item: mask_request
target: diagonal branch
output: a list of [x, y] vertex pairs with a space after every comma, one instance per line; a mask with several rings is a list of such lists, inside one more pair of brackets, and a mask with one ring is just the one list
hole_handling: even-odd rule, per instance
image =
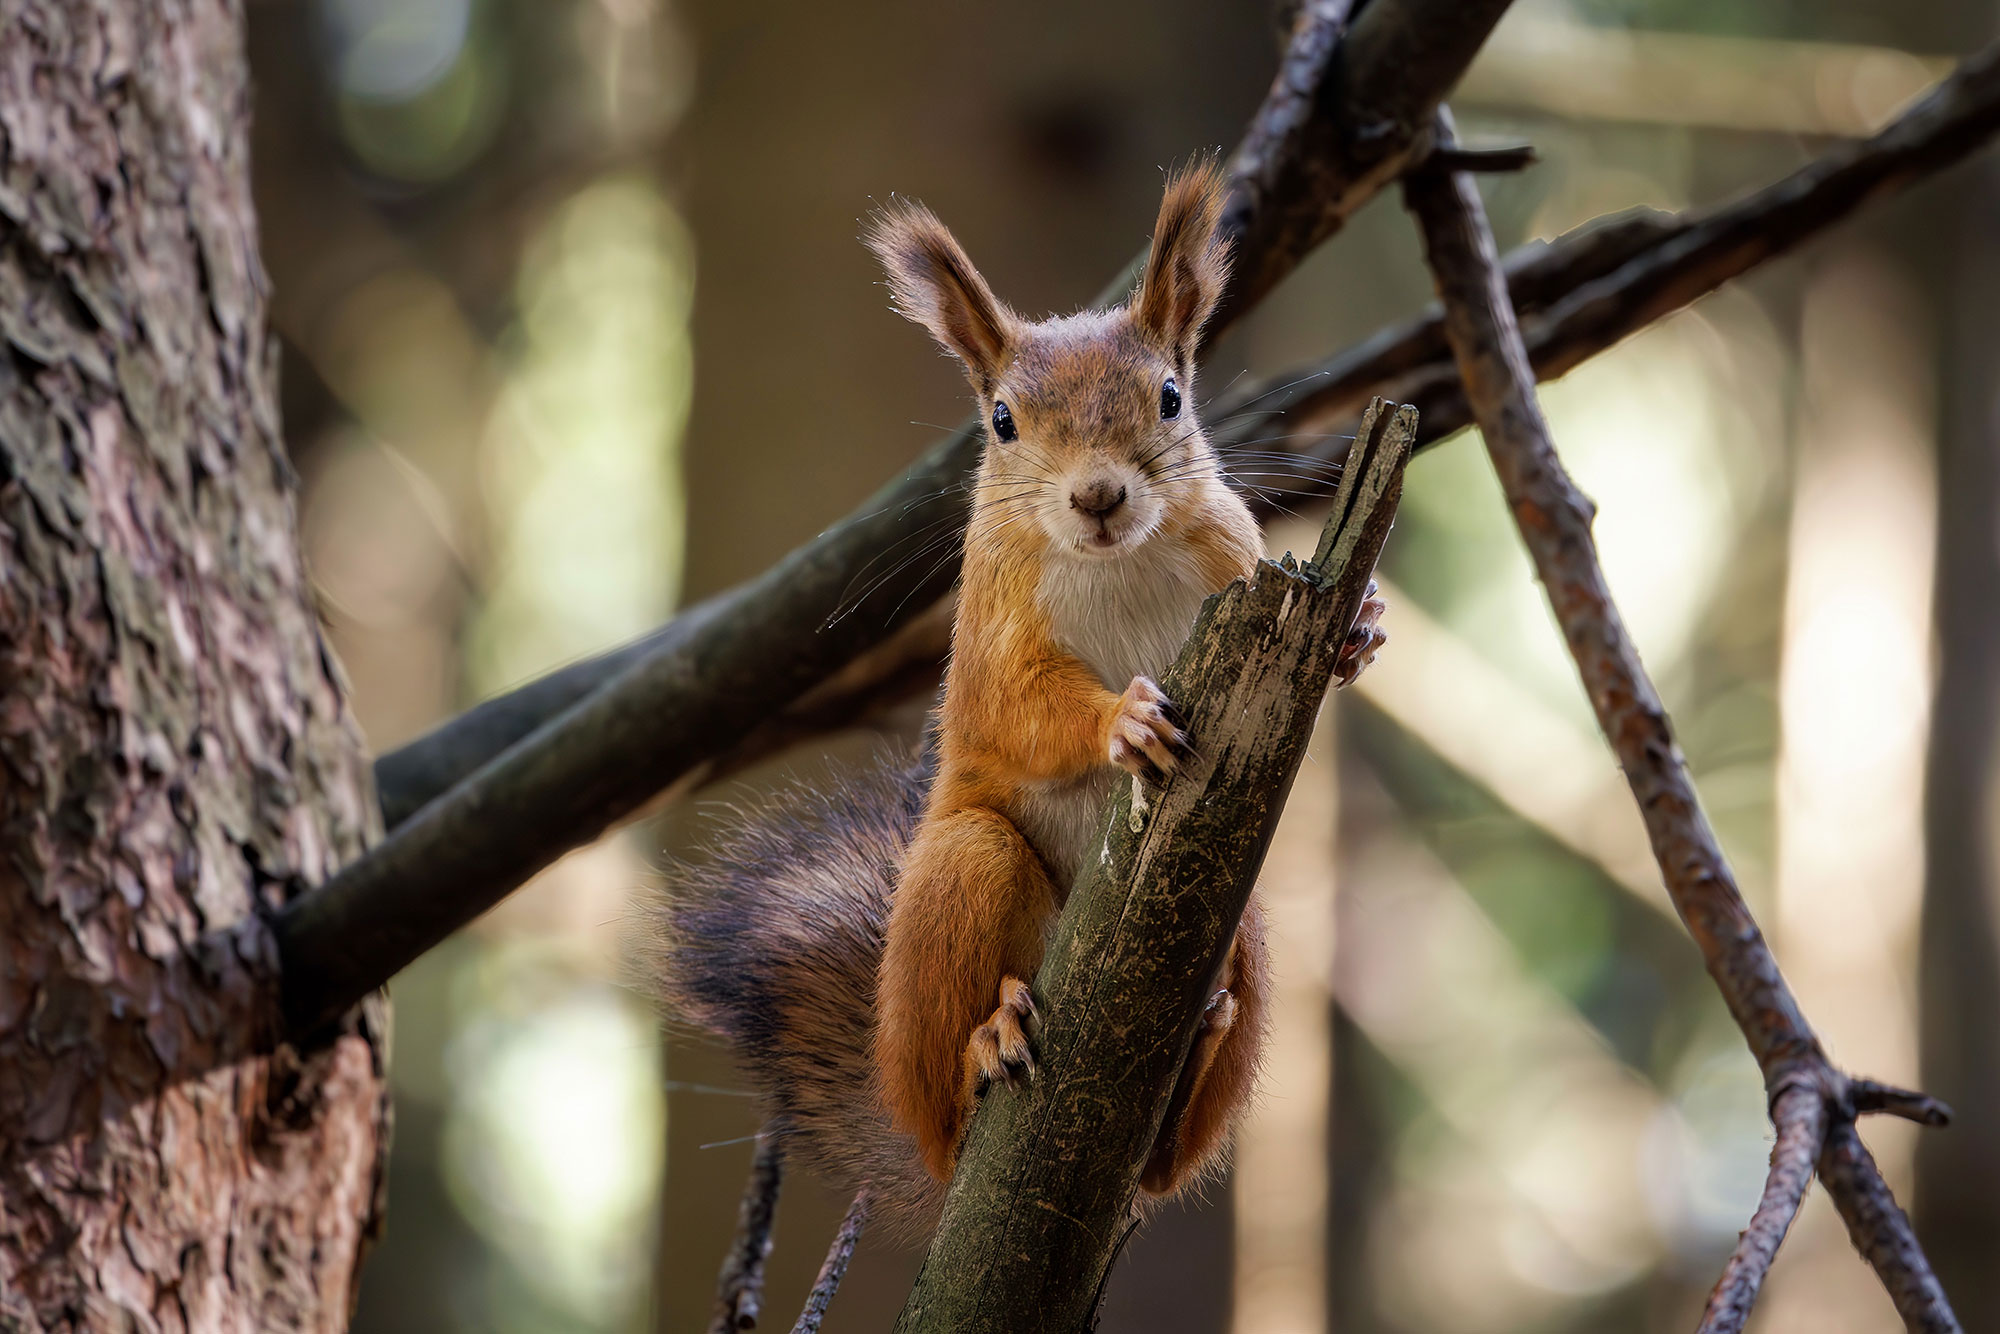
[[1372, 0], [1348, 23], [1351, 0], [1308, 0], [1298, 7], [1280, 70], [1231, 163], [1233, 187], [1222, 230], [1237, 246], [1231, 281], [1214, 318], [1217, 328], [1232, 323], [1278, 285], [1297, 264], [1429, 147], [1426, 137], [1432, 112], [1476, 55], [1509, 3], [1500, 0]]
[[1109, 802], [1102, 855], [1089, 859], [1055, 926], [1034, 990], [1041, 1023], [1038, 1075], [1025, 1088], [988, 1095], [972, 1118], [936, 1235], [897, 1327], [902, 1334], [1061, 1331], [1088, 1329], [1096, 1298], [1126, 1227], [1140, 1178], [1327, 691], [1338, 651], [1360, 607], [1394, 514], [1417, 421], [1410, 408], [1372, 407], [1312, 563], [1261, 563], [1254, 576], [1209, 599], [1162, 686], [1186, 714], [1198, 757], [1143, 801], [1128, 787]]
[[1852, 1244], [1877, 1273], [1911, 1334], [1961, 1334], [1961, 1327], [1916, 1238], [1910, 1221], [1893, 1197], [1851, 1120], [1843, 1119], [1832, 1123], [1819, 1163], [1819, 1175], [1847, 1227]]
[[708, 1334], [733, 1334], [756, 1327], [761, 1313], [766, 1265], [772, 1247], [775, 1212], [782, 1182], [784, 1161], [782, 1128], [768, 1124], [757, 1138], [751, 1169], [740, 1204], [737, 1228], [731, 1248], [720, 1272]]
[[[1602, 218], [1549, 243], [1529, 243], [1506, 256], [1507, 285], [1537, 378], [1554, 379], [1607, 347], [1836, 225], [1867, 203], [1889, 197], [1972, 154], [2000, 132], [2000, 42], [1966, 59], [1955, 72], [1868, 140], [1842, 144], [1787, 176], [1731, 202], [1671, 215], [1648, 209]], [[1211, 413], [1219, 420], [1249, 408], [1254, 414], [1231, 428], [1237, 439], [1269, 433], [1275, 421], [1318, 423], [1355, 413], [1378, 392], [1412, 403], [1423, 413], [1423, 440], [1441, 439], [1472, 420], [1446, 341], [1442, 311], [1436, 306], [1326, 361], [1272, 378], [1278, 389], [1259, 384], [1222, 396]]]
[[870, 1189], [865, 1184], [854, 1197], [837, 1231], [791, 1334], [818, 1334], [827, 1309], [839, 1288], [868, 1219], [871, 1205]]
[[[1901, 1211], [1894, 1205], [1853, 1129], [1854, 1108], [1846, 1078], [1833, 1068], [1790, 991], [1742, 896], [1694, 790], [1666, 714], [1612, 598], [1592, 538], [1593, 506], [1574, 485], [1558, 457], [1536, 397], [1528, 352], [1508, 296], [1482, 202], [1469, 175], [1419, 170], [1405, 179], [1405, 199], [1417, 219], [1443, 306], [1446, 335], [1501, 485], [1602, 728], [1632, 788], [1668, 890], [1776, 1099], [1804, 1087], [1822, 1100], [1829, 1129], [1820, 1170], [1862, 1253], [1875, 1267], [1913, 1331], [1959, 1329]], [[1763, 1271], [1752, 1262], [1733, 1267], [1736, 1299], [1747, 1311]], [[1441, 112], [1438, 142], [1450, 142], [1449, 118]], [[1773, 1208], [1783, 1210], [1789, 1184], [1773, 1183], [1779, 1194]]]
[[1759, 1203], [1708, 1300], [1697, 1334], [1739, 1334], [1746, 1324], [1764, 1280], [1811, 1183], [1827, 1133], [1827, 1100], [1816, 1086], [1801, 1083], [1788, 1088], [1772, 1103], [1771, 1116], [1777, 1130], [1769, 1174]]
[[[955, 559], [924, 571], [900, 571], [838, 617], [857, 569], [918, 526], [963, 526], [966, 499], [961, 483], [976, 461], [978, 439], [970, 426], [933, 448], [909, 474], [762, 576], [692, 610], [625, 654], [615, 675], [552, 718], [511, 698], [471, 712], [410, 757], [437, 761], [430, 771], [472, 774], [406, 818], [376, 850], [274, 917], [287, 1031], [302, 1033], [345, 1008], [564, 852], [594, 837], [701, 763], [739, 743], [758, 726], [941, 597], [957, 576]], [[1271, 96], [1289, 105], [1306, 95], [1315, 113], [1302, 134], [1296, 114], [1272, 119], [1282, 142], [1260, 150], [1271, 131], [1260, 114], [1236, 160], [1257, 163], [1266, 188], [1245, 207], [1249, 177], [1238, 177], [1229, 222], [1240, 265], [1220, 319], [1239, 314], [1428, 145], [1429, 117], [1507, 5], [1507, 0], [1373, 0], [1343, 41], [1328, 41], [1304, 95], [1282, 78]], [[558, 706], [574, 682], [560, 673], [534, 687], [537, 701]], [[393, 758], [383, 766], [385, 787], [401, 781]], [[1325, 34], [1306, 22], [1294, 39]], [[1321, 23], [1339, 16], [1322, 5]]]

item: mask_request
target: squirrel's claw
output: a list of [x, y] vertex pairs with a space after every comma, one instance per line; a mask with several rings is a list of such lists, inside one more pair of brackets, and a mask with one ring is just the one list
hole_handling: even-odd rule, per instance
[[1028, 986], [1017, 977], [1004, 977], [1000, 986], [1000, 1004], [986, 1022], [973, 1031], [966, 1050], [966, 1063], [976, 1097], [984, 1093], [996, 1080], [1015, 1090], [1034, 1077], [1037, 1067], [1029, 1035], [1031, 1028], [1039, 1028], [1039, 1019]]
[[1389, 641], [1386, 632], [1380, 628], [1379, 622], [1386, 610], [1386, 602], [1377, 595], [1377, 583], [1371, 579], [1365, 598], [1353, 626], [1340, 647], [1334, 671], [1336, 689], [1350, 685], [1374, 660], [1378, 652]]
[[1184, 729], [1186, 723], [1179, 710], [1149, 677], [1135, 677], [1120, 698], [1109, 728], [1108, 762], [1156, 786], [1161, 784], [1195, 754]]

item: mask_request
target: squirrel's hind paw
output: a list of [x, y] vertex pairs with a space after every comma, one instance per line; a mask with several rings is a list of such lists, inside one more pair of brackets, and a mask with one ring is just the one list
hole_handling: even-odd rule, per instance
[[1029, 987], [1017, 977], [1003, 977], [999, 991], [1000, 1003], [990, 1018], [972, 1033], [965, 1051], [965, 1072], [970, 1091], [976, 1098], [997, 1080], [1014, 1089], [1035, 1076], [1036, 1063], [1030, 1039], [1030, 1029], [1039, 1022]]
[[1341, 645], [1334, 670], [1336, 688], [1350, 685], [1374, 660], [1378, 652], [1389, 640], [1379, 623], [1387, 608], [1384, 600], [1377, 596], [1377, 584], [1372, 579], [1354, 625]]

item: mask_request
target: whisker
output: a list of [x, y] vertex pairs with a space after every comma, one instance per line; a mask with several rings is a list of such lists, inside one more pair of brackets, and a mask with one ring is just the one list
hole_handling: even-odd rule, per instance
[[1164, 444], [1141, 460], [1137, 466], [1143, 472], [1149, 472], [1151, 464], [1170, 451], [1192, 439], [1201, 432], [1201, 426], [1198, 421], [1183, 429], [1182, 433], [1172, 437]]
[[1232, 388], [1248, 374], [1248, 367], [1244, 367], [1237, 372], [1228, 383], [1213, 391], [1197, 404], [1197, 411], [1204, 410]]
[[[839, 623], [900, 574], [939, 550], [959, 542], [965, 526], [971, 519], [953, 515], [932, 522], [898, 540], [857, 571], [835, 609], [820, 626], [823, 630]], [[1026, 503], [1032, 495], [1025, 493], [1004, 497], [983, 507], [988, 509]]]
[[1290, 451], [1268, 451], [1232, 450], [1218, 452], [1218, 457], [1231, 461], [1250, 462], [1275, 462], [1282, 463], [1295, 462], [1316, 467], [1339, 467], [1341, 462], [1320, 455]]
[[1280, 385], [1269, 388], [1243, 403], [1235, 406], [1239, 412], [1253, 407], [1265, 399], [1284, 392], [1315, 379], [1327, 378], [1332, 372], [1325, 370], [1318, 370], [1304, 375]]

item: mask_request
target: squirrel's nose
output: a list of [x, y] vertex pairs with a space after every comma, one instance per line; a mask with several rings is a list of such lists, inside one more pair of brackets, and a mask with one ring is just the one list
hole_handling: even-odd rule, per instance
[[1099, 481], [1073, 491], [1071, 497], [1071, 506], [1100, 521], [1108, 517], [1123, 505], [1127, 498], [1127, 489], [1121, 485], [1114, 488], [1110, 481]]

